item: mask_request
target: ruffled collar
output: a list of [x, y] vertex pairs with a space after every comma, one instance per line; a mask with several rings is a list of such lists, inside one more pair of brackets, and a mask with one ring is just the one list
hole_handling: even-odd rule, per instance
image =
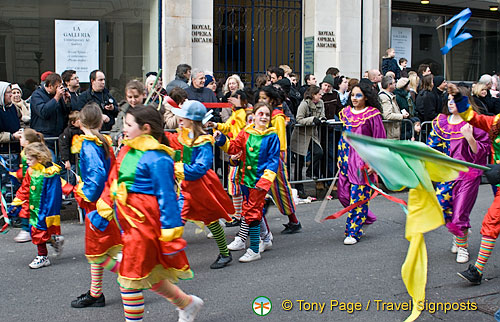
[[263, 131], [261, 131], [255, 128], [253, 123], [250, 125], [249, 125], [244, 129], [247, 133], [252, 134], [263, 136], [273, 133], [276, 133], [276, 129], [274, 127], [270, 127]]
[[381, 114], [379, 110], [374, 107], [368, 106], [358, 114], [353, 113], [351, 106], [348, 106], [340, 111], [339, 115], [342, 122], [346, 127], [358, 127], [363, 124], [364, 124], [366, 120]]
[[192, 139], [190, 134], [193, 132], [186, 128], [181, 128], [183, 129], [177, 129], [177, 130], [179, 134], [178, 138], [180, 143], [184, 145], [196, 147], [197, 146], [204, 145], [202, 144], [209, 143], [213, 144], [215, 143], [215, 139], [210, 135], [201, 135], [196, 139], [194, 143], [192, 143]]
[[467, 123], [464, 121], [455, 124], [450, 122], [448, 116], [443, 114], [439, 114], [432, 122], [432, 126], [435, 134], [439, 137], [444, 140], [456, 140], [464, 138], [464, 137], [460, 130]]
[[160, 143], [153, 137], [150, 135], [144, 134], [130, 140], [123, 140], [123, 144], [130, 147], [130, 148], [142, 151], [157, 150], [161, 150], [167, 152], [172, 158], [175, 154], [175, 151], [171, 148], [165, 145]]
[[[99, 146], [103, 146], [103, 143], [97, 136], [93, 135], [85, 135], [81, 134], [83, 135], [75, 135], [72, 140], [71, 153], [75, 154], [80, 152], [82, 147], [83, 141], [87, 141], [94, 142]], [[112, 141], [110, 137], [107, 135], [103, 135], [104, 137], [107, 141], [108, 145], [112, 146]]]
[[45, 175], [50, 176], [56, 174], [60, 172], [61, 168], [59, 165], [52, 163], [52, 165], [48, 167], [46, 167], [42, 164], [41, 163], [37, 163], [37, 164], [31, 167], [30, 168], [34, 171], [40, 172], [44, 174]]

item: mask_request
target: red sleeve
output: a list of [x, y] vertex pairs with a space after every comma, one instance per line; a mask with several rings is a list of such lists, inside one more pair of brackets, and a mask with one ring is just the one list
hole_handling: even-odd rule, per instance
[[229, 142], [229, 146], [227, 152], [228, 155], [234, 155], [238, 153], [243, 150], [246, 145], [246, 142], [249, 135], [248, 133], [242, 130], [234, 140], [230, 140]]
[[30, 186], [31, 182], [30, 169], [28, 169], [22, 182], [21, 187], [17, 190], [16, 194], [16, 198], [20, 200], [25, 201], [22, 205], [22, 208], [20, 213], [19, 214], [20, 217], [25, 218], [29, 218], [29, 206]]
[[473, 112], [473, 117], [467, 122], [469, 123], [473, 126], [477, 128], [479, 128], [488, 133], [493, 125], [498, 121], [498, 118], [500, 114], [495, 116], [486, 115], [478, 114], [477, 112]]
[[178, 137], [179, 133], [175, 132], [164, 132], [169, 142], [169, 144], [168, 145], [175, 150], [182, 150], [182, 144], [179, 142]]

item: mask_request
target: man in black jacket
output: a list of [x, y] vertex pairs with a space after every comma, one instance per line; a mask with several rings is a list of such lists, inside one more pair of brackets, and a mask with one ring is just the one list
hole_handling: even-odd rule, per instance
[[91, 85], [89, 89], [81, 94], [78, 98], [77, 104], [71, 109], [76, 110], [80, 110], [89, 102], [95, 102], [100, 106], [103, 113], [103, 124], [101, 130], [104, 131], [110, 131], [115, 122], [115, 118], [117, 117], [119, 111], [117, 103], [110, 93], [109, 90], [105, 88], [105, 76], [103, 72], [99, 70], [95, 70], [90, 73], [90, 79]]
[[67, 123], [67, 119], [69, 114], [69, 110], [70, 94], [63, 89], [62, 80], [59, 74], [51, 73], [45, 80], [44, 85], [36, 89], [31, 96], [31, 120], [30, 127], [48, 137], [57, 137], [61, 134]]

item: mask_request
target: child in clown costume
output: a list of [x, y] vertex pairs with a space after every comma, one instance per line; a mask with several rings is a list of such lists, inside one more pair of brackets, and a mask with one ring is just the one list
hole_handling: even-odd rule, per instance
[[[348, 106], [341, 111], [339, 115], [343, 125], [343, 130], [376, 138], [386, 138], [386, 133], [382, 121], [379, 102], [371, 87], [363, 82], [353, 87], [351, 94], [352, 106]], [[360, 171], [365, 165], [365, 163], [354, 149], [351, 149], [347, 142], [342, 137], [339, 142], [339, 151], [338, 156], [339, 168], [338, 189], [337, 191], [339, 200], [344, 207], [348, 207], [351, 204], [369, 199], [373, 190], [367, 185]], [[357, 243], [363, 234], [363, 225], [373, 223], [376, 219], [375, 215], [368, 210], [368, 202], [365, 202], [350, 211], [346, 223], [344, 245], [352, 245]]]
[[[19, 165], [19, 169], [15, 172], [15, 176], [19, 182], [22, 182], [25, 176], [28, 166], [26, 161], [26, 157], [25, 153], [24, 148], [31, 143], [39, 142], [44, 144], [44, 135], [32, 129], [27, 128], [23, 132], [20, 139], [20, 144], [23, 149], [20, 154], [21, 162]], [[15, 241], [20, 243], [24, 242], [31, 241], [30, 231], [29, 224], [29, 212], [21, 212], [20, 215], [25, 217], [20, 217], [21, 223], [21, 230], [18, 234], [14, 239]]]
[[124, 146], [117, 157], [116, 163], [110, 175], [110, 194], [116, 210], [116, 216], [122, 231], [123, 255], [119, 271], [118, 282], [120, 286], [126, 321], [142, 321], [144, 310], [144, 298], [141, 290], [150, 289], [174, 304], [179, 310], [179, 321], [193, 321], [203, 305], [203, 301], [198, 297], [186, 294], [178, 287], [172, 283], [180, 279], [187, 279], [193, 277], [185, 252], [186, 242], [182, 237], [183, 225], [174, 185], [174, 167], [172, 157], [174, 151], [166, 145], [168, 141], [164, 135], [162, 117], [154, 107], [140, 105], [127, 111], [124, 127]]
[[[480, 232], [482, 236], [478, 257], [474, 265], [470, 264], [468, 270], [458, 273], [458, 275], [473, 284], [477, 285], [481, 284], [484, 268], [492, 252], [500, 232], [500, 189], [497, 189], [495, 197], [483, 220]], [[452, 95], [458, 111], [463, 119], [474, 127], [482, 130], [488, 132], [492, 148], [492, 161], [497, 164], [500, 164], [500, 123], [498, 122], [500, 115], [492, 116], [478, 114], [469, 103], [468, 97], [463, 95], [454, 84], [448, 84], [448, 93]]]
[[62, 190], [59, 173], [62, 168], [57, 165], [51, 163], [52, 155], [49, 149], [43, 143], [37, 142], [26, 146], [24, 150], [28, 167], [21, 186], [16, 193], [16, 197], [12, 203], [13, 211], [19, 210], [21, 218], [25, 217], [24, 212], [29, 214], [29, 221], [31, 237], [33, 244], [37, 245], [38, 251], [38, 255], [29, 265], [30, 268], [35, 269], [51, 265], [46, 244], [49, 243], [53, 246], [57, 256], [61, 256], [64, 240], [60, 228], [60, 214]]
[[219, 132], [215, 133], [217, 145], [222, 146], [222, 149], [231, 155], [236, 155], [240, 160], [240, 182], [241, 188], [244, 198], [242, 215], [249, 227], [250, 245], [245, 254], [239, 258], [239, 262], [249, 262], [257, 260], [261, 258], [259, 247], [260, 239], [260, 222], [262, 218], [265, 197], [275, 178], [279, 163], [279, 139], [274, 128], [268, 128], [272, 113], [272, 109], [267, 103], [257, 103], [253, 109], [254, 119], [254, 124], [245, 127], [234, 140], [229, 140]]
[[220, 217], [230, 222], [232, 219], [227, 215], [234, 213], [233, 205], [215, 173], [211, 168], [213, 161], [213, 148], [214, 138], [204, 132], [201, 122], [207, 111], [201, 102], [187, 100], [180, 109], [173, 109], [172, 112], [177, 116], [180, 129], [176, 139], [181, 145], [181, 162], [175, 162], [175, 174], [178, 180], [182, 180], [180, 201], [182, 206], [181, 216], [185, 220], [202, 221], [211, 231], [218, 246], [220, 254], [210, 268], [215, 269], [223, 268], [232, 261], [232, 257], [228, 249], [224, 232], [219, 222]]
[[[439, 114], [432, 122], [432, 128], [427, 141], [428, 145], [453, 158], [485, 166], [490, 147], [489, 138], [486, 132], [478, 128], [474, 128], [460, 117], [452, 97], [450, 94], [443, 110], [443, 114]], [[469, 261], [469, 254], [467, 248], [468, 230], [470, 226], [470, 213], [476, 200], [481, 179], [482, 171], [477, 169], [470, 168], [468, 172], [461, 172], [456, 180], [448, 182], [439, 182], [436, 191], [438, 200], [442, 208], [447, 228], [454, 236], [452, 252], [457, 254], [456, 261], [461, 264]], [[467, 95], [464, 89], [462, 95]]]
[[113, 212], [111, 208], [109, 198], [107, 203], [99, 198], [105, 188], [111, 166], [114, 162], [114, 155], [111, 148], [112, 140], [99, 133], [102, 123], [102, 113], [100, 107], [95, 103], [88, 103], [80, 112], [81, 128], [84, 134], [79, 136], [74, 142], [72, 149], [75, 153], [79, 153], [79, 167], [81, 176], [79, 184], [73, 190], [75, 198], [85, 213], [85, 254], [91, 267], [91, 283], [90, 290], [71, 302], [71, 306], [76, 308], [91, 307], [101, 307], [105, 305], [105, 298], [102, 292], [102, 281], [104, 268], [116, 273], [120, 264], [115, 257], [121, 249], [122, 244], [120, 231], [113, 217]]
[[[228, 120], [224, 123], [208, 122], [207, 126], [219, 131], [226, 135], [231, 140], [235, 138], [238, 134], [246, 125], [246, 107], [248, 104], [246, 95], [243, 91], [239, 90], [228, 98], [228, 102], [233, 103], [232, 113]], [[238, 166], [230, 161], [228, 176], [228, 193], [231, 195], [233, 204], [235, 209], [235, 213], [232, 222], [226, 223], [227, 227], [237, 226], [241, 224], [241, 216], [243, 197], [239, 188], [238, 179]]]
[[[287, 118], [283, 110], [283, 103], [277, 90], [271, 86], [265, 86], [259, 93], [259, 102], [263, 102], [271, 105], [273, 109], [271, 120], [271, 126], [275, 128], [280, 141], [280, 157], [279, 166], [276, 175], [276, 179], [271, 187], [270, 191], [273, 199], [279, 211], [288, 218], [288, 223], [283, 225], [286, 227], [280, 232], [283, 234], [293, 234], [301, 231], [302, 227], [296, 216], [296, 208], [292, 196], [292, 190], [288, 179], [289, 177], [286, 163], [287, 157], [287, 137], [286, 128]], [[270, 242], [264, 240], [264, 245], [270, 247]]]

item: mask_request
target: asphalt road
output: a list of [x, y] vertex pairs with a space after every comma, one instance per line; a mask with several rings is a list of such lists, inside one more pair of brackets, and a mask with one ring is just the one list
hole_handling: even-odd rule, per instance
[[[299, 205], [297, 214], [303, 225], [303, 232], [287, 236], [278, 234], [286, 220], [273, 206], [268, 215], [270, 227], [274, 234], [274, 247], [262, 255], [262, 260], [244, 264], [236, 261], [243, 251], [233, 253], [235, 259], [231, 265], [221, 270], [208, 269], [218, 253], [215, 242], [200, 234], [195, 234], [196, 225], [190, 224], [186, 227], [185, 238], [188, 242], [187, 254], [195, 275], [193, 280], [180, 282], [181, 289], [204, 299], [205, 305], [197, 321], [402, 321], [409, 315], [409, 311], [397, 310], [396, 306], [411, 300], [401, 279], [400, 271], [409, 243], [404, 239], [405, 218], [399, 206], [378, 196], [369, 207], [378, 215], [378, 221], [367, 230], [367, 235], [355, 246], [343, 246], [344, 222], [343, 218], [321, 224], [313, 221], [321, 202]], [[83, 253], [83, 227], [76, 222], [67, 221], [61, 226], [66, 239], [64, 252], [61, 258], [52, 260], [52, 266], [36, 270], [29, 269], [28, 265], [36, 254], [36, 247], [30, 243], [17, 244], [12, 240], [18, 229], [0, 236], [0, 296], [0, 321], [123, 321], [121, 298], [114, 274], [105, 272], [103, 289], [106, 299], [106, 308], [72, 309], [69, 301], [89, 289], [89, 267]], [[468, 265], [455, 263], [455, 255], [450, 253], [451, 235], [442, 227], [425, 235], [428, 252], [429, 271], [426, 293], [428, 301], [433, 303], [476, 302], [479, 309], [468, 311], [434, 312], [424, 311], [418, 321], [494, 321], [492, 314], [500, 305], [498, 282], [500, 257], [495, 250], [485, 270], [485, 279], [481, 286], [470, 286], [457, 276], [456, 272], [466, 269]], [[479, 231], [482, 218], [493, 198], [490, 187], [483, 184], [472, 215], [472, 228], [470, 239], [471, 262], [476, 259], [480, 238]], [[145, 291], [146, 306], [145, 321], [177, 321], [177, 313], [172, 305], [150, 291]], [[270, 314], [258, 317], [252, 310], [252, 301], [259, 296], [267, 296], [273, 304]], [[332, 213], [342, 208], [337, 199], [328, 202], [327, 213]], [[323, 313], [313, 310], [312, 302], [325, 303]], [[281, 303], [286, 300], [292, 301], [293, 307], [290, 311], [283, 311]], [[232, 240], [238, 228], [228, 228], [226, 231], [228, 242]], [[348, 312], [355, 304], [363, 306], [360, 311]], [[399, 198], [407, 198], [407, 193], [398, 193]], [[340, 304], [331, 310], [331, 302]]]

